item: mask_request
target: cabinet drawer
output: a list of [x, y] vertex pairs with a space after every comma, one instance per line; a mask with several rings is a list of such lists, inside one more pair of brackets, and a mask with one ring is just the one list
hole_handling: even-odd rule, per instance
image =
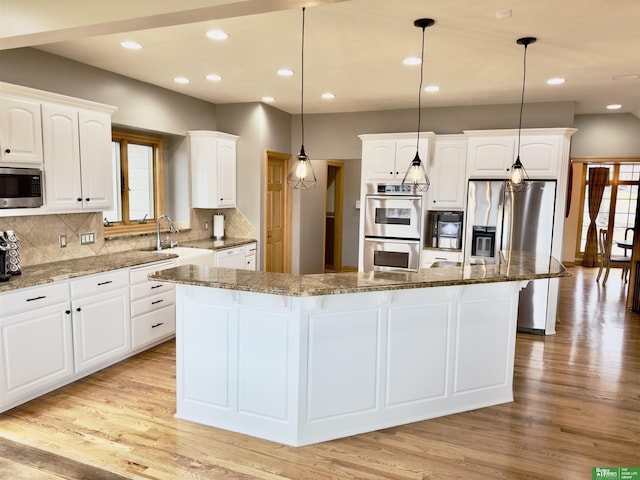
[[245, 254], [247, 257], [250, 256], [255, 256], [257, 252], [257, 245], [256, 242], [245, 245]]
[[132, 302], [162, 293], [175, 290], [175, 284], [153, 280], [149, 280], [142, 283], [131, 285], [131, 300]]
[[143, 266], [131, 268], [130, 271], [130, 275], [131, 285], [146, 282], [148, 275], [154, 272], [169, 268], [175, 267], [175, 262], [172, 260], [169, 261], [157, 262], [152, 264], [148, 264]]
[[129, 274], [128, 269], [122, 269], [109, 272], [80, 278], [70, 282], [71, 290], [71, 297], [74, 299], [99, 294], [110, 291], [129, 286]]
[[69, 301], [69, 287], [68, 282], [56, 282], [48, 284], [34, 287], [21, 289], [0, 295], [0, 316], [4, 317], [16, 313], [21, 313], [30, 310]]
[[141, 315], [132, 319], [132, 345], [134, 349], [175, 333], [175, 311], [174, 306], [167, 306], [155, 311]]
[[148, 312], [156, 310], [168, 305], [175, 305], [175, 289], [162, 293], [138, 300], [131, 303], [131, 317], [137, 316]]

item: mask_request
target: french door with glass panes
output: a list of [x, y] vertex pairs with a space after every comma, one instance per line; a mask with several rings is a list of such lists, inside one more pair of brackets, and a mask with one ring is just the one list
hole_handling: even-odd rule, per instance
[[578, 237], [578, 257], [582, 257], [585, 248], [587, 231], [589, 224], [589, 168], [609, 167], [609, 183], [605, 188], [597, 218], [596, 223], [598, 229], [605, 228], [613, 232], [612, 239], [612, 255], [624, 255], [625, 251], [615, 243], [623, 239], [632, 240], [636, 213], [636, 207], [638, 196], [638, 188], [640, 184], [640, 163], [622, 162], [620, 163], [592, 163], [584, 166], [582, 179], [581, 220], [579, 224], [580, 231]]

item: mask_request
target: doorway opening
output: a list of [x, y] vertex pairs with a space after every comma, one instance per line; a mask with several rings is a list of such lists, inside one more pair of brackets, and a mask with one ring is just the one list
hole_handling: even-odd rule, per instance
[[327, 161], [327, 181], [325, 203], [325, 237], [324, 260], [324, 272], [339, 272], [342, 268], [342, 244], [343, 228], [342, 223], [343, 219], [344, 175], [344, 166], [343, 162], [333, 161]]
[[265, 169], [263, 229], [263, 248], [264, 272], [290, 273], [291, 269], [291, 194], [286, 185], [286, 177], [291, 164], [291, 155], [267, 150], [265, 154]]

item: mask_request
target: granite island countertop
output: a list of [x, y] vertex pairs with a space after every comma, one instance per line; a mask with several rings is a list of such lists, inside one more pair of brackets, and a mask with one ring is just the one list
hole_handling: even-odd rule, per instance
[[528, 252], [511, 252], [508, 256], [503, 253], [500, 263], [492, 265], [477, 265], [467, 264], [437, 268], [429, 268], [414, 272], [359, 272], [297, 275], [280, 273], [261, 272], [191, 265], [185, 265], [153, 273], [149, 278], [180, 284], [289, 296], [314, 296], [392, 290], [502, 282], [533, 280], [543, 278], [556, 278], [570, 275], [558, 260], [548, 255], [538, 255]]
[[[179, 257], [168, 248], [159, 253], [153, 249], [141, 250], [132, 250], [115, 253], [105, 254], [59, 261], [22, 267], [20, 275], [12, 275], [9, 281], [0, 282], [0, 293], [74, 278], [161, 261]], [[226, 238], [221, 240], [209, 239], [190, 241], [180, 245], [214, 250], [233, 247], [255, 242], [255, 239], [239, 238]]]

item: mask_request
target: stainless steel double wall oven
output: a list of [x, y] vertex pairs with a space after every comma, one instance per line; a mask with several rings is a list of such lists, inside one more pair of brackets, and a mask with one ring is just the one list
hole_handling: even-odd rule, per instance
[[380, 184], [367, 184], [367, 194], [365, 198], [364, 267], [365, 271], [394, 270], [417, 271], [420, 267], [420, 254], [423, 244], [424, 208], [424, 198], [422, 193], [416, 192], [409, 186], [403, 186], [399, 184]]

